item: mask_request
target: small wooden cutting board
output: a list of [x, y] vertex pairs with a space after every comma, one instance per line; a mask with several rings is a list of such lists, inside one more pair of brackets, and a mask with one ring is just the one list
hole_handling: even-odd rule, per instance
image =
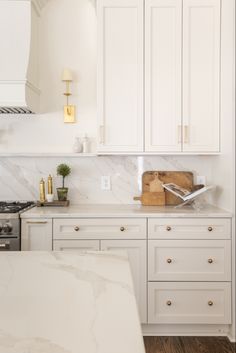
[[[157, 205], [155, 202], [162, 202], [157, 200], [157, 198], [159, 193], [151, 192], [153, 189], [154, 182], [158, 174], [158, 179], [163, 183], [174, 183], [190, 191], [193, 191], [194, 181], [193, 172], [173, 171], [148, 171], [143, 173], [142, 180], [142, 194], [139, 198], [135, 198], [135, 200], [140, 200], [143, 205]], [[180, 199], [171, 193], [165, 190], [165, 205], [177, 205], [181, 203]], [[151, 184], [151, 190], [149, 189]]]

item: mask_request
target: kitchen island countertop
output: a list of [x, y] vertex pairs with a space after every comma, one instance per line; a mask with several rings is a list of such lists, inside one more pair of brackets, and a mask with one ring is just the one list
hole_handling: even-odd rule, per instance
[[185, 206], [181, 208], [176, 208], [172, 206], [152, 206], [130, 205], [119, 205], [97, 204], [91, 205], [87, 204], [83, 205], [64, 207], [35, 207], [21, 214], [21, 218], [94, 218], [99, 218], [132, 217], [136, 218], [149, 217], [158, 217], [162, 218], [169, 217], [178, 217], [176, 218], [185, 217], [193, 218], [226, 217], [232, 217], [231, 213], [222, 209], [210, 205], [206, 205], [199, 211], [197, 211], [190, 206]]
[[0, 325], [0, 353], [36, 353], [40, 352], [47, 353], [144, 353], [144, 348], [133, 289], [131, 274], [126, 254], [114, 254], [106, 252], [71, 253], [65, 252], [2, 252], [0, 256], [0, 300], [1, 304]]

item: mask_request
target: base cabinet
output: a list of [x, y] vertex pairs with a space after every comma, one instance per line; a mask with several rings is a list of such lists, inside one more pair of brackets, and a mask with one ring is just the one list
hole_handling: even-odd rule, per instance
[[128, 254], [132, 273], [135, 292], [139, 310], [140, 318], [142, 323], [147, 323], [147, 311], [146, 307], [147, 299], [147, 290], [146, 285], [147, 287], [146, 264], [147, 260], [146, 257], [146, 240], [106, 240], [101, 242], [101, 250], [126, 250]]
[[148, 323], [155, 324], [230, 324], [231, 322], [231, 283], [215, 282], [210, 283], [200, 282], [153, 282], [148, 284]]
[[54, 240], [53, 243], [53, 250], [58, 251], [82, 251], [80, 252], [87, 251], [97, 251], [100, 249], [100, 245], [98, 240]]
[[52, 251], [52, 219], [22, 219], [21, 244], [21, 250], [24, 251]]

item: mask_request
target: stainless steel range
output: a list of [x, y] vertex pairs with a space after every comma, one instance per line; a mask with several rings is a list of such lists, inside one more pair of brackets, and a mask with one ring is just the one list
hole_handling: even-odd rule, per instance
[[21, 239], [20, 234], [21, 229], [20, 224], [20, 213], [34, 206], [34, 202], [21, 201], [19, 202], [0, 202], [0, 251], [15, 251], [20, 250]]

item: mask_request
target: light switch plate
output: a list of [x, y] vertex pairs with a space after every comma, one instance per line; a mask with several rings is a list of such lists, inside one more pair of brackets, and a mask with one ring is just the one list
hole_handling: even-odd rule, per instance
[[101, 189], [104, 190], [111, 190], [111, 180], [110, 176], [102, 176], [101, 179]]

